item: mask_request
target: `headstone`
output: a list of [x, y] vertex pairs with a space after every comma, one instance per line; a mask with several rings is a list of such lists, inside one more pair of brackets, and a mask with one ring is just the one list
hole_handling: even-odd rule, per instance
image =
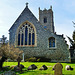
[[58, 63], [57, 62], [54, 66], [54, 75], [62, 75], [62, 68], [63, 68], [62, 64]]
[[23, 66], [21, 63], [19, 68], [18, 65], [14, 67], [11, 68], [14, 68], [14, 71], [19, 72], [17, 71], [22, 71], [23, 67], [24, 69], [24, 64]]
[[48, 69], [47, 66], [43, 65], [39, 70], [47, 70]]
[[24, 65], [20, 64], [20, 68], [24, 68]]
[[24, 52], [23, 55], [23, 60], [22, 60], [24, 63]]
[[73, 70], [73, 67], [72, 69], [70, 65], [68, 65], [64, 68], [67, 70]]
[[18, 63], [18, 67], [20, 67], [21, 58], [19, 56], [17, 59]]
[[18, 64], [18, 66], [16, 66], [15, 65], [14, 70], [18, 72], [18, 71], [22, 71], [22, 68], [20, 66], [21, 58], [19, 57], [17, 58]]
[[29, 66], [28, 69], [29, 70], [34, 70], [38, 67], [37, 66], [33, 64]]

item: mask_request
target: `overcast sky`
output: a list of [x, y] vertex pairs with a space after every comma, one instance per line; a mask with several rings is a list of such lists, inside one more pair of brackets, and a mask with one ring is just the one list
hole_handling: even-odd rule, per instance
[[55, 30], [57, 33], [58, 34], [64, 34], [65, 37], [66, 35], [70, 37], [72, 37], [72, 34], [75, 28], [73, 26], [72, 20], [73, 21], [75, 22], [75, 0], [0, 0], [0, 37], [1, 39], [2, 35], [5, 35], [9, 40], [9, 31], [8, 31], [18, 17], [25, 7], [26, 6], [26, 2], [30, 3], [28, 5], [29, 8], [37, 18], [38, 20], [38, 8], [41, 7], [39, 8], [43, 10], [44, 8], [49, 9], [50, 9], [51, 4], [52, 6], [52, 7], [54, 14], [54, 22]]

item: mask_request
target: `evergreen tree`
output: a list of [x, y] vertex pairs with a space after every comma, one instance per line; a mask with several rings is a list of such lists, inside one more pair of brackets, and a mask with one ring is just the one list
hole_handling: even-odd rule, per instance
[[75, 30], [73, 33], [73, 38], [75, 44]]

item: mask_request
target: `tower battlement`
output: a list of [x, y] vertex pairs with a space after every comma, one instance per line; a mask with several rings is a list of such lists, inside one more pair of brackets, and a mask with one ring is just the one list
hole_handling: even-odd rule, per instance
[[43, 10], [42, 11], [39, 7], [39, 20], [42, 25], [51, 32], [53, 32], [54, 34], [55, 29], [54, 31], [54, 26], [53, 15], [52, 6], [49, 7], [51, 8], [47, 10], [46, 8]]

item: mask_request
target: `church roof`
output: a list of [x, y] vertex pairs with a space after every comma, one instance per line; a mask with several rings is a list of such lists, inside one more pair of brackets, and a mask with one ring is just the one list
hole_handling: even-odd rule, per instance
[[28, 3], [26, 3], [26, 7], [25, 8], [17, 19], [14, 23], [9, 30], [10, 31], [16, 24], [17, 26], [17, 23], [20, 18], [24, 20], [25, 21], [31, 19], [35, 19], [35, 21], [39, 21], [38, 20], [30, 10], [28, 7]]

